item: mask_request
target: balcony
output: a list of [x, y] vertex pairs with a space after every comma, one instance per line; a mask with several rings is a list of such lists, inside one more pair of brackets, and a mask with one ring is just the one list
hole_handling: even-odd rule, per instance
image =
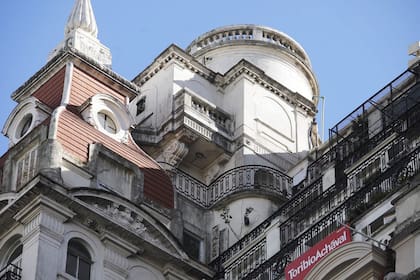
[[[388, 195], [397, 191], [409, 180], [420, 173], [420, 146], [410, 153], [406, 153], [400, 160], [395, 162], [392, 166], [350, 196], [346, 195], [345, 200], [341, 203], [326, 210], [324, 215], [321, 215], [315, 223], [303, 230], [289, 231], [292, 235], [283, 243], [279, 252], [252, 271], [249, 271], [244, 279], [277, 279], [283, 274], [286, 264], [295, 259], [309, 249], [311, 245], [322, 239], [330, 233], [339, 228], [342, 223], [350, 223], [358, 216], [371, 209], [379, 200]], [[332, 196], [328, 194], [329, 199], [323, 201], [315, 200], [313, 203], [318, 205], [319, 208], [329, 205], [334, 205], [332, 202]], [[280, 231], [287, 231], [291, 224], [290, 222], [286, 221], [280, 224]], [[327, 191], [331, 191], [330, 187]]]
[[178, 194], [182, 195], [197, 204], [205, 208], [210, 208], [219, 202], [237, 193], [242, 193], [246, 191], [258, 191], [262, 193], [268, 193], [281, 197], [285, 200], [291, 195], [291, 189], [292, 179], [288, 176], [277, 170], [269, 167], [254, 165], [247, 165], [232, 169], [222, 174], [211, 183], [208, 186], [193, 178], [187, 174], [179, 170], [173, 170], [173, 175], [172, 180]]
[[0, 280], [21, 280], [22, 278], [22, 269], [19, 267], [14, 265], [14, 264], [10, 264], [8, 265], [0, 271]]
[[187, 88], [183, 88], [176, 93], [173, 98], [173, 104], [172, 112], [166, 117], [166, 121], [156, 128], [144, 127], [138, 126], [133, 132], [133, 136], [137, 142], [147, 144], [158, 144], [168, 134], [181, 131], [183, 129], [189, 132], [183, 132], [183, 135], [188, 134], [187, 137], [191, 137], [189, 133], [193, 135], [194, 137], [198, 136], [206, 141], [213, 143], [219, 148], [228, 153], [232, 153], [234, 148], [233, 129], [234, 131], [234, 118], [229, 114], [210, 102]]

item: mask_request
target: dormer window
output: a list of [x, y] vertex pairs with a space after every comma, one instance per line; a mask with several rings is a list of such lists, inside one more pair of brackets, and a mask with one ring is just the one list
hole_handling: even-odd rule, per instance
[[121, 103], [121, 101], [111, 95], [102, 93], [93, 96], [88, 100], [79, 108], [84, 120], [103, 133], [121, 142], [126, 142], [129, 136], [129, 130], [134, 122], [125, 104]]
[[117, 132], [117, 127], [113, 119], [107, 113], [103, 112], [99, 112], [98, 115], [98, 121], [101, 127], [107, 132], [112, 134], [116, 134]]
[[51, 113], [51, 109], [33, 97], [29, 97], [16, 106], [12, 112], [7, 120], [3, 129], [3, 133], [7, 138], [8, 136], [11, 146], [17, 143], [31, 131], [44, 121]]

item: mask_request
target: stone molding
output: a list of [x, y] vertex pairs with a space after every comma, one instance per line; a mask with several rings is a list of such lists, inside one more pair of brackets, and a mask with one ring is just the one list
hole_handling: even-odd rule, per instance
[[14, 217], [16, 221], [20, 222], [24, 225], [23, 236], [23, 240], [29, 239], [34, 234], [38, 232], [43, 231], [55, 239], [61, 239], [64, 232], [64, 222], [67, 220], [72, 218], [75, 214], [74, 212], [66, 208], [54, 201], [44, 196], [39, 196], [17, 213]]

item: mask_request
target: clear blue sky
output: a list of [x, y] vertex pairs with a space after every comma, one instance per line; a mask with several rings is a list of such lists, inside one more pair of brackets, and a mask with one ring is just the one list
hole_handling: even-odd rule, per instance
[[[329, 128], [400, 73], [406, 69], [408, 60], [407, 47], [412, 43], [420, 39], [420, 0], [403, 0], [303, 1], [261, 0], [257, 1], [241, 0], [223, 0], [203, 1], [181, 0], [176, 1], [160, 0], [149, 1], [129, 0], [118, 1], [104, 0], [91, 0], [98, 25], [100, 41], [111, 49], [113, 56], [113, 70], [126, 78], [131, 79], [153, 61], [156, 56], [172, 43], [184, 48], [199, 35], [217, 27], [232, 24], [249, 23], [268, 26], [286, 33], [299, 42], [305, 49], [309, 55], [323, 95], [326, 99], [326, 110], [325, 135], [327, 138]], [[0, 70], [0, 123], [2, 128], [8, 115], [16, 104], [10, 99], [10, 95], [31, 76], [45, 64], [48, 53], [63, 39], [64, 27], [68, 16], [75, 0], [14, 0], [3, 2], [0, 11], [0, 60], [2, 64]], [[0, 155], [7, 151], [7, 139], [0, 136]]]

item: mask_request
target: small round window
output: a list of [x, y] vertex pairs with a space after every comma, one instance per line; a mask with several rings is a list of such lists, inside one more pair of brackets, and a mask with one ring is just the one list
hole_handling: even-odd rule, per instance
[[29, 114], [25, 116], [20, 123], [16, 132], [16, 137], [19, 138], [23, 137], [28, 132], [33, 120], [33, 118], [32, 114]]
[[116, 124], [112, 118], [107, 114], [103, 112], [99, 112], [98, 115], [98, 120], [101, 127], [107, 132], [114, 134], [116, 134], [117, 130], [117, 128]]

